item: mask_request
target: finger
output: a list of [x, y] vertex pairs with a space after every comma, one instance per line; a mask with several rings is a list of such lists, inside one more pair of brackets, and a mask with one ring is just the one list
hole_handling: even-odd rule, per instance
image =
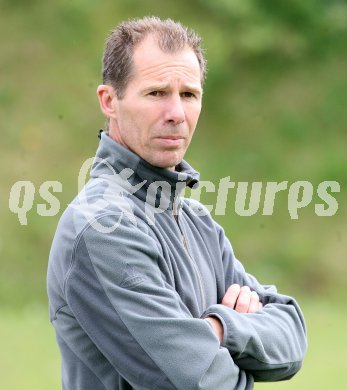
[[240, 293], [236, 303], [235, 310], [240, 313], [247, 313], [250, 304], [251, 298], [251, 292], [249, 287], [247, 286], [243, 286], [240, 291]]
[[259, 310], [259, 298], [258, 294], [254, 291], [252, 291], [251, 294], [250, 298], [250, 302], [248, 310], [248, 313], [253, 313]]
[[234, 284], [229, 287], [224, 296], [222, 302], [222, 304], [232, 309], [234, 309], [236, 302], [240, 292], [241, 288], [238, 284]]
[[261, 310], [263, 307], [263, 305], [260, 301], [258, 305], [258, 310]]

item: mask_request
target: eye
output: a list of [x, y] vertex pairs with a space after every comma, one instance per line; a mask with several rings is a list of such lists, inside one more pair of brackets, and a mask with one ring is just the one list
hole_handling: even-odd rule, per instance
[[181, 96], [185, 98], [192, 99], [190, 98], [195, 98], [196, 96], [194, 93], [190, 92], [185, 92], [181, 93]]
[[164, 91], [156, 91], [158, 90], [149, 92], [149, 94], [148, 95], [156, 97], [159, 97], [164, 95]]

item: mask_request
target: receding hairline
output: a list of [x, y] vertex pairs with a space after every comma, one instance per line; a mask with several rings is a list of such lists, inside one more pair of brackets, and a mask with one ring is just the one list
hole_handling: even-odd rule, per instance
[[[123, 97], [129, 83], [136, 77], [135, 68], [136, 65], [135, 58], [139, 59], [138, 55], [141, 55], [138, 50], [142, 47], [141, 46], [152, 40], [155, 45], [162, 53], [171, 55], [179, 54], [183, 52], [189, 52], [193, 55], [196, 60], [197, 69], [199, 69], [199, 85], [194, 82], [187, 82], [186, 84], [189, 89], [198, 94], [202, 95], [203, 91], [203, 76], [200, 64], [197, 56], [193, 48], [187, 43], [181, 47], [173, 49], [166, 50], [161, 47], [160, 42], [160, 37], [154, 32], [149, 31], [148, 33], [142, 35], [140, 40], [134, 44], [133, 49], [129, 71], [127, 83], [124, 88], [123, 93]], [[148, 82], [153, 86], [157, 84], [162, 86], [158, 89], [164, 88], [163, 87], [166, 82], [161, 82]], [[142, 53], [143, 55], [146, 53]]]
[[132, 60], [132, 64], [134, 64], [134, 57], [139, 53], [138, 50], [141, 46], [146, 44], [147, 42], [151, 43], [151, 40], [154, 44], [162, 53], [172, 55], [179, 54], [184, 52], [188, 52], [192, 54], [196, 60], [196, 63], [199, 69], [201, 75], [201, 68], [198, 57], [197, 56], [193, 48], [187, 43], [183, 45], [174, 49], [169, 50], [161, 47], [160, 42], [160, 37], [156, 36], [156, 34], [151, 32], [147, 34], [133, 47]]
[[163, 20], [155, 16], [145, 16], [147, 17], [136, 19], [130, 19], [122, 22], [112, 30], [110, 32], [107, 38], [102, 61], [103, 65], [102, 70], [102, 75], [104, 84], [108, 84], [114, 87], [119, 98], [122, 98], [127, 84], [133, 76], [134, 54], [138, 47], [151, 36], [160, 50], [164, 53], [171, 53], [173, 54], [186, 49], [192, 51], [196, 58], [200, 69], [200, 85], [203, 86], [206, 78], [206, 63], [207, 63], [202, 45], [202, 39], [200, 35], [192, 29], [180, 23], [181, 22], [168, 19]]

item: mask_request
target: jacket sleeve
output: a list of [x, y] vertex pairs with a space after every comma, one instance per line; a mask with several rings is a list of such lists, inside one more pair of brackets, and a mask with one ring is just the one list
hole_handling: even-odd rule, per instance
[[[236, 364], [226, 348], [220, 346], [219, 341], [209, 323], [199, 318], [193, 318], [173, 287], [166, 283], [159, 264], [164, 261], [155, 241], [146, 230], [146, 224], [134, 226], [134, 222], [123, 220], [112, 233], [100, 233], [91, 226], [86, 227], [76, 242], [70, 270], [66, 279], [64, 290], [66, 299], [71, 311], [92, 342], [118, 372], [136, 389], [201, 389], [238, 390], [253, 388], [253, 377]], [[104, 226], [114, 226], [119, 216], [105, 215], [97, 221]], [[80, 339], [73, 340], [69, 343], [81, 343]]]
[[223, 265], [225, 277], [225, 287], [228, 288], [232, 284], [246, 285], [258, 293], [263, 304], [263, 309], [251, 314], [239, 313], [221, 304], [211, 305], [202, 316], [206, 317], [210, 315], [218, 317], [222, 322], [224, 330], [224, 345], [229, 351], [234, 361], [240, 369], [249, 371], [256, 381], [277, 381], [291, 378], [300, 368], [307, 348], [306, 328], [302, 312], [294, 299], [288, 296], [278, 294], [274, 286], [263, 286], [252, 276], [246, 273], [242, 265], [235, 257], [229, 241], [221, 229], [220, 240], [223, 256]]

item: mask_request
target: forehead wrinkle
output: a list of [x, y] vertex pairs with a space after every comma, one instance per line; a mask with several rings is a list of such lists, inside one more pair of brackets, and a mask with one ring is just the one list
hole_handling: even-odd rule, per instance
[[150, 82], [166, 81], [175, 79], [196, 84], [201, 88], [201, 71], [198, 59], [192, 48], [187, 45], [181, 50], [175, 51], [171, 53], [166, 53], [159, 47], [155, 36], [149, 35], [139, 45], [135, 50], [133, 56], [133, 81], [142, 84], [143, 81]]
[[173, 80], [176, 81], [182, 81], [192, 85], [197, 86], [200, 90], [201, 86], [200, 74], [199, 70], [196, 75], [193, 68], [183, 63], [179, 64], [177, 62], [173, 63], [168, 61], [167, 63], [158, 64], [154, 64], [149, 66], [138, 69], [137, 70], [135, 77], [137, 76], [141, 79], [137, 81], [148, 83], [153, 82], [166, 83]]

